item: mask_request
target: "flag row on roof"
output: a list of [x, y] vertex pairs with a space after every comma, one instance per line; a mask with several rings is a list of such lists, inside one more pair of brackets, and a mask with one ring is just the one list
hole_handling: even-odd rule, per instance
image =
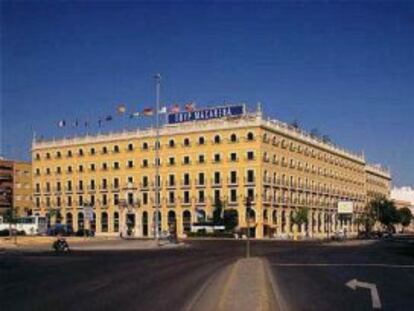
[[[131, 119], [142, 117], [150, 117], [155, 115], [156, 110], [152, 108], [148, 107], [141, 110], [134, 110], [128, 111], [127, 104], [119, 104], [116, 108], [116, 114], [109, 114], [105, 116], [102, 116], [93, 121], [89, 120], [82, 120], [82, 121], [77, 118], [73, 121], [70, 122], [65, 119], [60, 119], [57, 123], [58, 128], [70, 127], [74, 128], [82, 126], [87, 127], [97, 123], [98, 127], [102, 127], [105, 122], [109, 122], [113, 120], [117, 117], [128, 117]], [[173, 104], [169, 107], [165, 106], [161, 107], [158, 112], [159, 114], [176, 113], [181, 112], [181, 108], [180, 104]], [[195, 108], [195, 102], [189, 102], [184, 105], [184, 111], [189, 112], [193, 111]]]

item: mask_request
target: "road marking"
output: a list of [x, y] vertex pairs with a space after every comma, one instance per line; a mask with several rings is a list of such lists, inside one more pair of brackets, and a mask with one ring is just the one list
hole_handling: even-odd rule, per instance
[[377, 288], [375, 284], [373, 283], [362, 282], [357, 280], [358, 279], [353, 279], [348, 282], [345, 285], [354, 290], [356, 290], [358, 286], [359, 287], [369, 289], [371, 294], [372, 306], [375, 309], [381, 309], [381, 304]]
[[414, 269], [414, 265], [403, 265], [393, 264], [371, 263], [274, 263], [270, 265], [272, 266], [289, 267], [331, 267], [329, 266], [336, 267], [380, 267], [391, 268], [410, 269]]

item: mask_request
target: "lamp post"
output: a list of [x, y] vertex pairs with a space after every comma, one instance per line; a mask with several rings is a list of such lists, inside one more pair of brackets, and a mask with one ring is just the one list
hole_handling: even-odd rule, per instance
[[251, 202], [251, 198], [249, 195], [246, 199], [246, 213], [247, 229], [247, 233], [246, 238], [247, 236], [246, 243], [246, 258], [249, 258], [250, 256], [250, 218]]
[[160, 207], [159, 206], [160, 202], [159, 197], [159, 153], [160, 142], [159, 119], [160, 93], [161, 77], [160, 73], [155, 75], [156, 87], [156, 131], [155, 154], [155, 205], [156, 209], [155, 214], [156, 214], [155, 219], [155, 231], [154, 236], [156, 241], [159, 241], [159, 211]]

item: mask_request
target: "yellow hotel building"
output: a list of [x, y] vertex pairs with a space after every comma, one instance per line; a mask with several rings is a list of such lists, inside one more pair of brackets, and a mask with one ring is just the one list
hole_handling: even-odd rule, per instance
[[[259, 111], [238, 116], [165, 125], [160, 128], [159, 170], [161, 229], [175, 228], [179, 237], [190, 231], [193, 224], [211, 217], [216, 200], [220, 199], [226, 208], [237, 209], [239, 228], [246, 228], [246, 197], [253, 197], [251, 218], [249, 224], [256, 238], [292, 236], [293, 228], [290, 216], [300, 207], [309, 207], [308, 224], [299, 228], [299, 234], [314, 237], [323, 237], [345, 227], [349, 233], [355, 233], [357, 229], [354, 220], [363, 209], [367, 199], [367, 164], [362, 155], [355, 154], [312, 137], [308, 134], [279, 121], [266, 119]], [[45, 215], [52, 210], [58, 211], [58, 221], [72, 225], [75, 230], [90, 226], [99, 235], [118, 235], [131, 226], [136, 237], [154, 236], [156, 164], [155, 155], [156, 130], [148, 129], [48, 141], [34, 141], [32, 146], [34, 199], [35, 214]], [[343, 219], [337, 215], [337, 201], [353, 201], [353, 216]], [[93, 206], [93, 221], [86, 221], [85, 206]]]

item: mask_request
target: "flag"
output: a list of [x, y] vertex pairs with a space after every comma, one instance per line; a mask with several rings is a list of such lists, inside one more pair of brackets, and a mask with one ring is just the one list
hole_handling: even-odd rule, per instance
[[111, 121], [113, 119], [111, 115], [108, 115], [105, 119], [105, 121]]
[[185, 111], [188, 112], [192, 112], [194, 109], [194, 105], [191, 101], [190, 103], [185, 104]]
[[119, 104], [117, 108], [117, 113], [120, 114], [124, 114], [126, 111], [126, 105], [124, 104]]
[[154, 112], [152, 108], [145, 108], [142, 113], [143, 113], [144, 116], [153, 116]]
[[61, 127], [65, 127], [66, 124], [65, 120], [60, 120], [58, 123], [58, 127], [63, 128]]
[[140, 116], [140, 112], [134, 112], [130, 114], [130, 118], [132, 119], [133, 118], [139, 117]]
[[180, 112], [180, 108], [179, 104], [177, 104], [173, 105], [170, 109], [170, 112], [173, 113], [178, 113]]
[[77, 118], [72, 124], [72, 127], [77, 127], [79, 123]]
[[167, 107], [165, 106], [161, 108], [158, 112], [160, 114], [166, 114], [167, 112]]

